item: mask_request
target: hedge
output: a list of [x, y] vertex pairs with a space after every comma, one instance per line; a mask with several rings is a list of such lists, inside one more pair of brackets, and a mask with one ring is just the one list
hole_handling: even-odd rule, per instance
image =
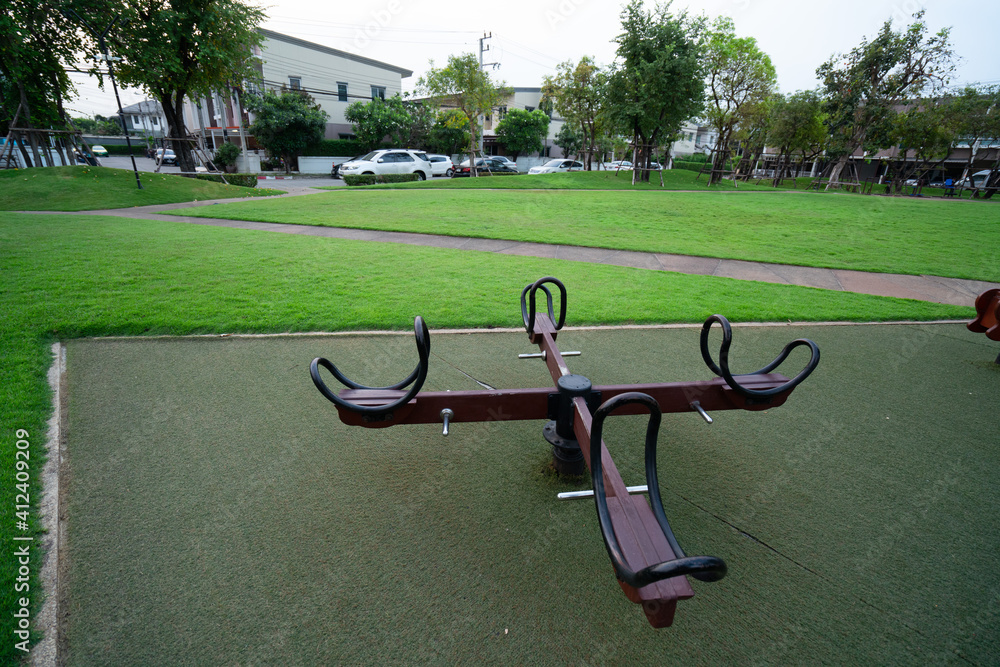
[[399, 183], [415, 181], [419, 180], [419, 176], [415, 173], [409, 174], [397, 174], [375, 175], [371, 174], [359, 175], [345, 175], [343, 178], [346, 185], [351, 186], [363, 186], [372, 185], [380, 183]]
[[369, 150], [362, 142], [355, 140], [322, 140], [303, 151], [303, 155], [316, 156], [342, 157], [366, 154]]
[[[104, 147], [107, 151], [109, 156], [114, 155], [126, 156], [129, 155], [129, 146], [125, 145], [104, 145]], [[131, 148], [131, 154], [138, 156], [145, 156], [145, 144], [138, 144], [134, 142]], [[91, 144], [91, 146], [96, 145], [102, 145], [100, 144]]]
[[699, 172], [703, 169], [706, 163], [704, 162], [696, 162], [675, 160], [672, 167], [676, 169], [681, 169]]
[[[258, 181], [256, 174], [225, 174], [225, 180], [230, 185], [240, 186], [250, 188], [257, 187]], [[198, 179], [216, 182], [223, 182], [223, 177], [218, 174], [199, 174], [195, 176]]]

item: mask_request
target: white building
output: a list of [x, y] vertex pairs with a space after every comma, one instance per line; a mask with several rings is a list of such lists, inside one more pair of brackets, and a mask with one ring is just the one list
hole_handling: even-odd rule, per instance
[[125, 123], [129, 135], [134, 136], [159, 138], [164, 137], [168, 128], [160, 102], [153, 100], [144, 100], [135, 104], [130, 105], [121, 109], [124, 115]]
[[[513, 87], [513, 95], [509, 96], [505, 102], [492, 113], [485, 117], [483, 123], [483, 149], [485, 154], [499, 154], [501, 146], [496, 139], [496, 125], [501, 121], [508, 110], [513, 109], [521, 109], [529, 112], [538, 109], [541, 105], [541, 87]], [[566, 121], [552, 113], [544, 148], [542, 152], [542, 157], [563, 157], [561, 148], [555, 145], [554, 138]]]
[[[310, 95], [329, 116], [325, 134], [326, 139], [351, 138], [354, 129], [344, 116], [345, 109], [353, 101], [392, 97], [402, 91], [401, 79], [413, 75], [410, 70], [265, 29], [258, 29], [264, 38], [262, 46], [253, 51], [259, 62], [258, 72], [265, 90], [279, 90], [283, 87], [304, 91]], [[186, 124], [193, 133], [203, 135], [210, 149], [227, 139], [242, 145], [252, 116], [245, 111], [234, 91], [229, 90], [186, 104]], [[256, 147], [250, 138], [247, 143], [251, 149]]]

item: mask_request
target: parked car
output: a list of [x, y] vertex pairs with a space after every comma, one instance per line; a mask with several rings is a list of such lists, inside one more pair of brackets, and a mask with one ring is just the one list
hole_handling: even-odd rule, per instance
[[517, 170], [517, 166], [516, 162], [506, 157], [502, 156], [492, 156], [492, 159], [500, 161], [506, 163], [510, 167]]
[[988, 169], [976, 172], [966, 179], [962, 179], [965, 181], [964, 187], [980, 188], [985, 186], [992, 171]]
[[537, 174], [552, 173], [558, 173], [584, 169], [584, 165], [580, 161], [560, 159], [554, 159], [540, 166], [532, 167], [528, 173], [533, 175]]
[[348, 162], [359, 160], [360, 158], [365, 157], [362, 155], [357, 155], [339, 164], [335, 163], [332, 165], [331, 176], [332, 178], [337, 179], [341, 178], [340, 171], [341, 167]]
[[604, 164], [604, 168], [607, 170], [631, 170], [633, 165], [630, 161], [624, 160], [619, 160]]
[[94, 157], [86, 156], [79, 151], [74, 151], [75, 155], [75, 160], [76, 164], [82, 165], [97, 166], [103, 166], [100, 160], [95, 155]]
[[406, 149], [380, 149], [371, 152], [357, 159], [343, 163], [340, 167], [340, 176], [373, 174], [378, 175], [416, 173], [420, 180], [425, 180], [432, 175], [432, 168], [427, 154], [421, 151]]
[[156, 159], [161, 160], [161, 164], [166, 165], [177, 165], [177, 158], [173, 150], [160, 148], [156, 152]]
[[432, 172], [433, 176], [442, 176], [451, 177], [454, 172], [454, 165], [451, 158], [445, 155], [440, 155], [428, 154], [428, 158], [431, 164]]
[[[496, 159], [492, 158], [481, 158], [476, 160], [476, 168], [479, 173], [518, 173], [516, 166], [511, 166], [508, 162]], [[471, 176], [470, 161], [466, 160], [456, 167], [452, 177], [466, 177]]]
[[95, 145], [91, 147], [91, 151], [95, 156], [100, 157], [108, 157], [108, 152], [106, 148], [100, 145]]

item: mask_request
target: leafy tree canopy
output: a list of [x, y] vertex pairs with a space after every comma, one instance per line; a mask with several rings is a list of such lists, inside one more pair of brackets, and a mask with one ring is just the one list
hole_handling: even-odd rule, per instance
[[[622, 33], [617, 36], [617, 59], [608, 78], [605, 102], [609, 118], [617, 130], [629, 137], [641, 148], [638, 160], [645, 163], [658, 145], [675, 136], [685, 121], [699, 114], [703, 107], [704, 85], [702, 57], [702, 41], [703, 23], [702, 19], [688, 20], [686, 13], [671, 15], [668, 5], [658, 5], [651, 11], [646, 11], [641, 0], [632, 0], [621, 13]], [[642, 172], [642, 180], [648, 180], [648, 172]]]
[[508, 111], [498, 125], [496, 129], [497, 137], [509, 151], [513, 153], [513, 160], [522, 154], [542, 151], [544, 147], [550, 122], [550, 118], [542, 111], [537, 109], [530, 111], [515, 108]]
[[562, 149], [564, 155], [568, 157], [578, 155], [583, 146], [583, 134], [575, 129], [572, 123], [566, 122], [560, 129], [555, 136], [554, 143]]
[[17, 126], [31, 128], [64, 128], [67, 118], [62, 105], [64, 100], [76, 93], [65, 69], [64, 63], [74, 62], [81, 49], [92, 51], [79, 31], [60, 11], [64, 3], [54, 0], [5, 0], [0, 15], [0, 103], [5, 133], [20, 106]]
[[949, 28], [930, 35], [923, 19], [923, 10], [913, 14], [913, 23], [901, 31], [893, 31], [891, 20], [885, 22], [877, 35], [871, 40], [866, 38], [847, 55], [836, 54], [816, 70], [822, 82], [831, 140], [831, 152], [840, 156], [830, 176], [831, 182], [836, 181], [851, 155], [860, 149], [868, 150], [889, 147], [882, 144], [884, 139], [892, 134], [891, 126], [899, 105], [920, 95], [927, 87], [946, 83], [955, 66]]
[[[256, 27], [264, 18], [263, 10], [239, 0], [128, 0], [122, 5], [107, 6], [105, 14], [85, 17], [94, 27], [107, 25], [115, 13], [122, 12], [122, 18], [109, 38], [111, 50], [123, 59], [116, 67], [117, 76], [124, 84], [146, 90], [161, 103], [171, 138], [187, 137], [183, 114], [184, 97], [204, 96], [214, 91], [243, 86], [243, 81], [255, 81], [258, 76], [252, 56], [253, 48], [260, 45], [262, 38]], [[174, 142], [174, 148], [183, 171], [195, 169], [187, 142]]]
[[468, 119], [463, 112], [456, 109], [448, 109], [438, 115], [429, 133], [427, 143], [429, 148], [436, 152], [451, 155], [458, 153], [461, 149], [469, 144]]
[[279, 94], [272, 91], [265, 92], [261, 97], [247, 97], [247, 108], [254, 112], [255, 118], [249, 129], [259, 143], [270, 153], [281, 157], [285, 161], [286, 172], [290, 171], [292, 161], [307, 147], [318, 142], [323, 138], [328, 115], [304, 92], [283, 89]]
[[[576, 123], [583, 130], [581, 140], [589, 147], [597, 148], [599, 137], [606, 132], [606, 120], [604, 112], [607, 78], [607, 74], [600, 69], [590, 57], [584, 56], [575, 66], [570, 60], [559, 64], [556, 77], [546, 77], [542, 89], [543, 101], [551, 101], [556, 112], [569, 123]], [[586, 169], [591, 170], [593, 152], [588, 150]]]
[[356, 101], [350, 104], [345, 111], [345, 118], [353, 124], [355, 136], [370, 150], [379, 147], [387, 137], [393, 138], [400, 135], [406, 130], [412, 121], [412, 116], [399, 95], [395, 95], [387, 100], [378, 98], [366, 102]]
[[[766, 109], [776, 85], [776, 72], [768, 56], [760, 50], [754, 38], [736, 36], [733, 21], [726, 17], [720, 17], [713, 23], [709, 32], [706, 51], [707, 73], [706, 91], [707, 99], [706, 118], [717, 132], [716, 147], [716, 169], [720, 168], [725, 148], [742, 133], [749, 133], [756, 122], [767, 117]], [[713, 169], [711, 183], [718, 182], [723, 174]]]
[[449, 56], [447, 65], [441, 68], [434, 67], [432, 61], [430, 70], [418, 81], [417, 89], [430, 96], [438, 106], [449, 106], [459, 109], [465, 116], [470, 126], [470, 139], [468, 147], [470, 162], [475, 170], [475, 152], [480, 134], [479, 116], [488, 114], [514, 92], [502, 82], [494, 84], [487, 73], [483, 71], [476, 56], [470, 53], [459, 56]]

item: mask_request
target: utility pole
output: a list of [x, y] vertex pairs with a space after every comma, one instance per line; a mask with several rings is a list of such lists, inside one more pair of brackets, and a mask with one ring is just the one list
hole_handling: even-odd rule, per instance
[[102, 55], [101, 59], [106, 61], [118, 107], [119, 117], [125, 136], [137, 184], [138, 189], [143, 190], [135, 161], [129, 134], [126, 126], [125, 119], [113, 71], [113, 61], [121, 59], [111, 56], [106, 43], [106, 36], [120, 16], [115, 17], [103, 32], [99, 33], [93, 28], [73, 10], [69, 9], [64, 12], [72, 15], [93, 35], [97, 38]]
[[[485, 31], [483, 37], [479, 39], [479, 62], [480, 68], [489, 67], [496, 69], [500, 64], [496, 62], [484, 63], [484, 53], [489, 50], [489, 46], [484, 44], [487, 40], [492, 39], [492, 33], [487, 34]], [[485, 117], [481, 115], [479, 119], [480, 125], [484, 129], [479, 134], [479, 151], [483, 154], [484, 146], [484, 139], [483, 135], [485, 128]]]

